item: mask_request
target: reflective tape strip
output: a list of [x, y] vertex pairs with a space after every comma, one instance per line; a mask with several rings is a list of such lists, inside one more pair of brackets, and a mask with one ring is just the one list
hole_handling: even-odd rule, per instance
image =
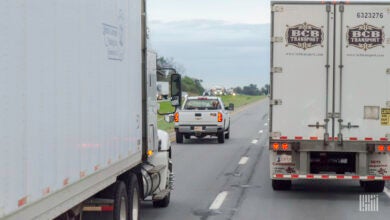
[[341, 180], [345, 179], [349, 180], [353, 179], [354, 180], [390, 180], [390, 176], [359, 176], [339, 175], [326, 175], [328, 174], [321, 175], [305, 174], [307, 175], [291, 174], [277, 174], [273, 175], [273, 178], [282, 179], [328, 179]]
[[63, 181], [63, 185], [65, 186], [69, 184], [69, 178], [65, 178]]
[[89, 207], [83, 207], [83, 211], [88, 212], [111, 212], [115, 209], [114, 208], [113, 206], [93, 206]]

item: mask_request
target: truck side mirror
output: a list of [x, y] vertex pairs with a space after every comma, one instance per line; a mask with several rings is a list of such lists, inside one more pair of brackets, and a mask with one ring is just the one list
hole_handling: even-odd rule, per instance
[[230, 111], [234, 111], [234, 104], [232, 103], [230, 103], [228, 108]]
[[172, 106], [176, 107], [180, 107], [181, 105], [182, 99], [181, 82], [181, 75], [176, 73], [173, 73], [171, 76], [171, 102]]

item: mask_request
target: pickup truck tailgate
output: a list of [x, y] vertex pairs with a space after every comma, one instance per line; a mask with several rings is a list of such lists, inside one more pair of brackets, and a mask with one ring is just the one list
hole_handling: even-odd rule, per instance
[[192, 111], [181, 111], [179, 116], [181, 125], [189, 124], [194, 125], [206, 125], [217, 124], [218, 122], [218, 111], [206, 111], [204, 110], [200, 111], [196, 111], [190, 110]]

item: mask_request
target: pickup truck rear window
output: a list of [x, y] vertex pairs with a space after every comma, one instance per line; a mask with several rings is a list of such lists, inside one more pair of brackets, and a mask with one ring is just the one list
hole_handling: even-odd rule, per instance
[[184, 107], [185, 110], [217, 110], [221, 109], [221, 106], [220, 102], [216, 99], [209, 99], [207, 100], [187, 100]]

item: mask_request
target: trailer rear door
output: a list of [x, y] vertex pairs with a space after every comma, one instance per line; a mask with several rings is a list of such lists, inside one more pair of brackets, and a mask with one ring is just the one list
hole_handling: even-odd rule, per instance
[[332, 75], [333, 65], [332, 66], [334, 20], [333, 15], [334, 9], [333, 5], [327, 4], [319, 4], [309, 3], [305, 4], [283, 3], [274, 3], [272, 6], [272, 47], [271, 64], [272, 68], [271, 79], [272, 92], [271, 95], [271, 137], [276, 138], [285, 137], [290, 138], [300, 137], [304, 139], [323, 139], [332, 127], [332, 121], [327, 122], [328, 114], [332, 109], [331, 97], [332, 93], [332, 89], [331, 83], [333, 79]]
[[385, 137], [389, 138], [390, 134], [390, 20], [390, 3], [377, 3], [363, 4], [355, 3], [357, 4], [337, 5], [336, 12], [337, 23], [336, 30], [336, 68], [336, 112], [340, 113], [340, 120], [337, 121], [336, 129], [338, 134], [342, 134], [344, 140], [353, 139], [367, 139], [379, 140]]

